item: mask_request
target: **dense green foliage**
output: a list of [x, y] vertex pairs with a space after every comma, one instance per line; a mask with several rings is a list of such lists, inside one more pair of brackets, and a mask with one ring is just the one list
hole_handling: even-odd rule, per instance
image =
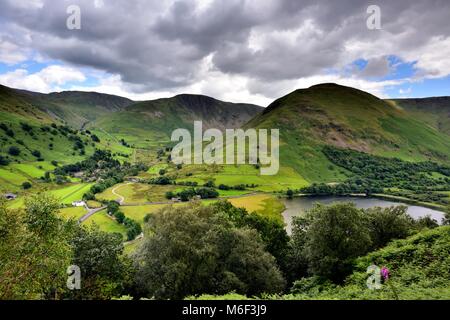
[[133, 240], [142, 233], [142, 228], [140, 224], [134, 220], [127, 217], [125, 215], [120, 209], [120, 205], [114, 201], [110, 201], [107, 205], [107, 212], [110, 216], [114, 217], [116, 221], [120, 224], [122, 224], [126, 227], [127, 239], [129, 241]]
[[130, 283], [132, 270], [129, 259], [122, 258], [123, 250], [122, 236], [118, 234], [102, 232], [95, 226], [88, 228], [77, 228], [70, 242], [73, 249], [73, 256], [72, 263], [80, 267], [81, 273], [82, 285], [80, 290], [67, 290], [64, 297], [72, 299], [110, 299], [121, 294], [125, 288]]
[[148, 216], [146, 225], [147, 229], [145, 240], [135, 256], [135, 262], [137, 270], [136, 277], [143, 294], [150, 297], [161, 298], [182, 298], [187, 296], [205, 293], [218, 294], [232, 291], [252, 295], [268, 292], [281, 292], [285, 283], [272, 256], [264, 250], [264, 246], [257, 231], [247, 228], [238, 228], [222, 216], [215, 213], [214, 208], [202, 206], [198, 204], [192, 204], [186, 207], [180, 208], [167, 207], [157, 214]]
[[382, 247], [394, 239], [402, 239], [425, 228], [422, 220], [416, 221], [406, 214], [406, 207], [374, 208], [365, 210], [356, 208], [353, 203], [337, 203], [329, 206], [317, 205], [304, 216], [294, 218], [291, 242], [291, 250], [289, 254], [289, 261], [290, 269], [297, 279], [304, 277], [317, 277], [318, 279], [331, 281], [335, 283], [341, 283], [343, 279], [351, 273], [353, 264], [355, 259], [375, 249]]
[[66, 278], [65, 271], [70, 264], [71, 256], [70, 246], [68, 242], [71, 226], [67, 224], [56, 216], [59, 206], [55, 199], [45, 195], [38, 195], [27, 200], [27, 206], [25, 211], [15, 211], [6, 209], [3, 202], [0, 206], [0, 299], [30, 299], [57, 298], [64, 290]]
[[[421, 232], [404, 240], [397, 240], [382, 248], [356, 260], [353, 272], [346, 280], [344, 285], [338, 286], [318, 281], [312, 281], [312, 285], [301, 290], [300, 283], [293, 295], [284, 296], [283, 299], [395, 299], [395, 293], [399, 299], [450, 299], [450, 227], [447, 226]], [[384, 285], [378, 290], [369, 290], [366, 284], [368, 276], [366, 270], [370, 265], [385, 266], [390, 270], [390, 285]]]
[[409, 162], [394, 158], [389, 158], [372, 155], [348, 149], [341, 149], [329, 146], [325, 146], [323, 151], [327, 158], [335, 164], [349, 171], [352, 175], [345, 182], [333, 185], [321, 184], [313, 184], [300, 190], [300, 192], [317, 195], [347, 195], [353, 193], [363, 193], [369, 195], [375, 193], [383, 193], [402, 196], [419, 201], [447, 204], [446, 195], [441, 192], [446, 191], [450, 191], [450, 166], [440, 164], [433, 162]]
[[[122, 256], [123, 250], [122, 236], [116, 234], [112, 234], [100, 231], [95, 227], [87, 228], [80, 226], [73, 220], [66, 221], [58, 217], [59, 204], [55, 199], [46, 194], [39, 194], [27, 199], [25, 210], [7, 210], [2, 202], [0, 208], [0, 299], [59, 299], [63, 298], [80, 299], [108, 299], [122, 294], [122, 290], [131, 283], [131, 266], [128, 260]], [[72, 265], [77, 265], [81, 271], [82, 289], [73, 291], [67, 289], [67, 268]]]

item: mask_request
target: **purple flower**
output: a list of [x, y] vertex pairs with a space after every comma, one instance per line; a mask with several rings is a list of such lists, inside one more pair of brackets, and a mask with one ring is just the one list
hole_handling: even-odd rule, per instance
[[384, 281], [387, 281], [389, 279], [390, 275], [389, 269], [385, 267], [382, 267], [381, 270], [381, 276], [383, 277]]

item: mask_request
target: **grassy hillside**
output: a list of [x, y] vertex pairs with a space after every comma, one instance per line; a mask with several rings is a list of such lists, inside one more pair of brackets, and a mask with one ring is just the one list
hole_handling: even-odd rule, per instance
[[402, 99], [388, 100], [389, 102], [394, 104], [417, 117], [417, 118], [427, 122], [429, 124], [443, 133], [450, 134], [450, 97], [432, 97], [434, 98], [410, 99]]
[[155, 144], [155, 142], [170, 141], [170, 137], [173, 130], [180, 128], [192, 129], [194, 121], [202, 120], [204, 128], [216, 128], [220, 129], [241, 127], [243, 124], [262, 111], [261, 107], [255, 105], [245, 104], [237, 104], [220, 101], [206, 96], [185, 94], [170, 98], [139, 102], [132, 105], [121, 111], [110, 114], [91, 124], [92, 128], [97, 127], [101, 128], [118, 138], [122, 139], [137, 146], [144, 147]]
[[[99, 136], [100, 140], [94, 140], [91, 132], [76, 129], [72, 126], [66, 124], [66, 120], [74, 119], [63, 117], [67, 110], [86, 121], [79, 109], [75, 105], [75, 100], [79, 99], [79, 103], [86, 110], [97, 110], [110, 108], [108, 112], [112, 112], [114, 108], [118, 108], [116, 97], [86, 93], [73, 93], [45, 95], [21, 91], [0, 86], [0, 155], [1, 159], [0, 172], [1, 192], [19, 191], [23, 182], [29, 182], [34, 185], [46, 172], [54, 169], [56, 164], [67, 164], [82, 160], [93, 153], [96, 148], [109, 149], [116, 153], [123, 155], [131, 155], [133, 151], [106, 135]], [[62, 107], [57, 106], [50, 100], [58, 100]], [[98, 107], [101, 103], [100, 99], [105, 99], [102, 107]], [[45, 109], [43, 106], [45, 101], [49, 101]], [[111, 99], [111, 105], [107, 100]]]
[[46, 95], [26, 92], [22, 92], [26, 97], [32, 101], [34, 105], [54, 118], [61, 120], [78, 129], [83, 128], [87, 123], [95, 120], [109, 113], [118, 111], [133, 103], [133, 101], [122, 97], [92, 92], [88, 92], [66, 91], [68, 92], [54, 93]]
[[275, 101], [261, 114], [249, 122], [245, 127], [268, 128], [279, 128], [282, 141], [280, 155], [282, 164], [293, 168], [309, 181], [320, 181], [329, 182], [341, 180], [344, 172], [337, 170], [325, 157], [321, 151], [323, 145], [332, 145], [343, 148], [348, 148], [373, 154], [399, 158], [410, 161], [421, 161], [430, 159], [443, 162], [448, 161], [450, 154], [450, 140], [448, 136], [405, 111], [374, 96], [359, 90], [332, 84], [322, 84], [307, 89], [297, 90]]

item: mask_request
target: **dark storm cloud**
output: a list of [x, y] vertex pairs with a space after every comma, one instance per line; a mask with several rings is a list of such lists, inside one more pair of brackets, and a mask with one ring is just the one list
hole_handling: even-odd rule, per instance
[[[387, 72], [385, 56], [405, 54], [427, 44], [433, 36], [450, 36], [449, 16], [450, 2], [445, 0], [361, 1], [354, 0], [334, 1], [295, 0], [213, 1], [203, 5], [201, 1], [132, 1], [104, 0], [104, 6], [97, 7], [93, 0], [65, 1], [33, 0], [34, 5], [27, 5], [26, 1], [3, 0], [0, 5], [1, 34], [15, 40], [16, 44], [36, 51], [51, 58], [77, 65], [93, 67], [114, 74], [119, 74], [123, 81], [133, 85], [133, 91], [159, 90], [192, 84], [199, 80], [199, 73], [206, 57], [211, 57], [212, 68], [224, 73], [238, 75], [267, 82], [294, 79], [320, 74], [327, 70], [345, 67], [355, 59], [366, 58], [369, 62], [367, 70], [356, 74], [361, 77], [369, 77]], [[369, 4], [380, 5], [382, 12], [382, 30], [367, 30], [366, 25], [366, 9]], [[76, 31], [66, 29], [67, 7], [72, 4], [79, 5], [82, 11], [82, 30]], [[383, 39], [393, 42], [383, 47]], [[350, 45], [363, 42], [363, 48]], [[370, 43], [377, 43], [378, 48], [370, 47]]]

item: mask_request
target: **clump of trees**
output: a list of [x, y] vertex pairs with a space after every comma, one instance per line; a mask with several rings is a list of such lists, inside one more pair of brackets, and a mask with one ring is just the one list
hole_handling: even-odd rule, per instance
[[4, 123], [0, 123], [0, 129], [2, 129], [5, 133], [8, 136], [12, 138], [16, 135], [15, 134], [13, 130]]
[[[395, 158], [390, 158], [372, 155], [348, 149], [342, 149], [331, 146], [327, 146], [323, 148], [323, 152], [328, 159], [336, 165], [347, 170], [350, 174], [349, 179], [343, 183], [331, 186], [323, 184], [314, 184], [308, 187], [301, 189], [300, 192], [316, 195], [346, 195], [352, 193], [364, 193], [369, 195], [373, 193], [386, 193], [409, 198], [420, 201], [440, 203], [444, 205], [448, 203], [445, 196], [438, 191], [446, 191], [450, 190], [450, 166], [428, 161], [414, 163]], [[437, 178], [432, 176], [435, 173], [442, 175]], [[395, 191], [390, 190], [389, 188], [395, 188]]]
[[167, 199], [171, 199], [175, 197], [179, 197], [181, 201], [185, 202], [190, 200], [197, 196], [201, 198], [202, 199], [209, 199], [216, 198], [220, 195], [219, 194], [215, 189], [205, 187], [202, 187], [198, 188], [191, 188], [183, 190], [179, 192], [175, 193], [171, 191], [167, 192], [166, 193], [165, 195]]
[[354, 260], [358, 257], [385, 246], [394, 239], [402, 239], [417, 232], [426, 227], [436, 227], [438, 224], [424, 225], [422, 220], [416, 221], [406, 214], [407, 208], [403, 206], [387, 208], [358, 209], [353, 203], [337, 203], [329, 206], [318, 204], [304, 216], [294, 218], [288, 261], [291, 275], [295, 276], [290, 280], [314, 277], [314, 283], [318, 279], [323, 282], [330, 281], [339, 285], [351, 273]]
[[14, 146], [11, 146], [8, 150], [9, 155], [14, 156], [19, 156], [21, 152], [21, 151], [18, 147]]
[[[0, 299], [109, 299], [123, 294], [125, 289], [131, 286], [132, 273], [131, 261], [123, 255], [122, 235], [102, 232], [95, 226], [88, 228], [81, 226], [73, 220], [65, 221], [58, 216], [59, 204], [57, 200], [48, 194], [37, 194], [25, 200], [26, 210], [15, 210], [7, 209], [4, 202], [0, 203], [0, 254], [1, 258], [0, 269]], [[82, 285], [80, 290], [67, 290], [67, 268], [71, 265], [76, 265], [80, 268]]]
[[242, 191], [246, 190], [246, 186], [245, 184], [241, 184], [232, 186], [229, 186], [224, 184], [220, 184], [218, 187], [219, 190], [226, 190], [224, 191], [231, 190], [237, 190]]
[[255, 295], [263, 293], [277, 293], [282, 291], [284, 287], [284, 281], [273, 257], [265, 249], [260, 236], [256, 230], [244, 227], [238, 227], [223, 216], [219, 215], [213, 207], [202, 206], [198, 204], [192, 204], [183, 208], [168, 207], [156, 214], [149, 215], [146, 222], [147, 232], [143, 242], [135, 256], [136, 280], [141, 295], [161, 299], [180, 299], [190, 295], [197, 295], [202, 293], [221, 294], [233, 291], [249, 295]]
[[7, 166], [10, 162], [11, 161], [7, 158], [1, 155], [0, 156], [0, 166]]
[[127, 236], [127, 240], [129, 241], [133, 240], [142, 233], [142, 228], [140, 224], [134, 220], [127, 217], [125, 215], [120, 209], [120, 205], [114, 201], [109, 201], [107, 207], [107, 212], [109, 215], [114, 217], [119, 224], [123, 224], [126, 228]]

